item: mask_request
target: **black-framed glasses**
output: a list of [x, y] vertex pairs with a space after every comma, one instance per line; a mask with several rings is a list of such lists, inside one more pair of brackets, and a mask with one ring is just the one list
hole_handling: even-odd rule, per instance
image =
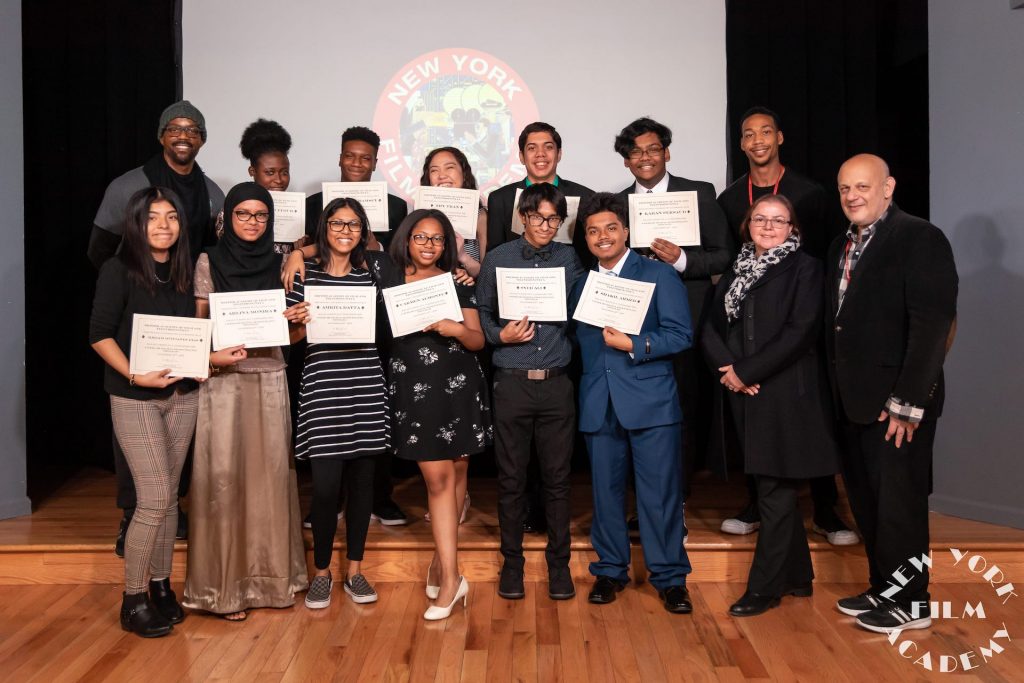
[[546, 223], [551, 229], [557, 229], [564, 220], [557, 214], [545, 217], [536, 213], [527, 214], [528, 224], [534, 227], [538, 227]]
[[267, 223], [270, 215], [269, 212], [263, 211], [254, 213], [246, 210], [234, 210], [234, 217], [243, 223], [247, 223], [254, 218], [258, 223]]
[[751, 217], [750, 221], [750, 225], [756, 227], [763, 227], [770, 222], [773, 227], [781, 229], [791, 224], [790, 220], [780, 216], [771, 217], [771, 218], [761, 215], [756, 215]]
[[652, 158], [659, 158], [664, 154], [665, 148], [661, 145], [651, 145], [642, 149], [638, 147], [632, 148], [629, 152], [630, 159], [636, 160], [642, 158], [645, 154]]
[[445, 239], [444, 235], [435, 235], [431, 236], [420, 233], [411, 235], [411, 238], [414, 243], [419, 245], [423, 245], [429, 242], [436, 246], [444, 245]]
[[178, 137], [184, 134], [188, 137], [192, 138], [199, 137], [202, 131], [202, 129], [196, 126], [189, 126], [185, 127], [174, 125], [169, 125], [164, 128], [164, 133], [169, 134], [173, 137]]
[[339, 233], [359, 233], [362, 229], [362, 223], [358, 220], [349, 221], [337, 220], [327, 220], [327, 226], [332, 232]]

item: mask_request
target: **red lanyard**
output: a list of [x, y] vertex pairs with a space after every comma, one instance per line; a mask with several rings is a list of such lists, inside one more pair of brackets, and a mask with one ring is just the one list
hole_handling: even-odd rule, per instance
[[[753, 205], [753, 189], [752, 180], [748, 172], [748, 193], [749, 205]], [[778, 188], [785, 171], [785, 167], [781, 165], [781, 172], [773, 188], [772, 194], [774, 195], [778, 194]]]

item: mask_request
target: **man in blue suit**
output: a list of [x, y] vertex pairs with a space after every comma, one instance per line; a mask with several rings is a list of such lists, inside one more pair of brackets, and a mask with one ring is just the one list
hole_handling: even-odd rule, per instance
[[[692, 606], [685, 583], [691, 569], [683, 543], [683, 528], [680, 449], [682, 416], [671, 358], [692, 345], [692, 330], [686, 289], [671, 265], [641, 257], [628, 248], [627, 209], [621, 198], [609, 193], [598, 193], [583, 202], [578, 213], [577, 230], [583, 230], [587, 246], [598, 262], [595, 268], [599, 275], [655, 283], [655, 289], [639, 334], [630, 336], [615, 329], [580, 323], [575, 327], [584, 366], [579, 391], [579, 430], [583, 432], [591, 460], [594, 509], [591, 537], [599, 560], [589, 566], [596, 579], [588, 601], [598, 604], [610, 603], [629, 581], [630, 543], [623, 511], [628, 468], [631, 461], [635, 477], [641, 539], [650, 581], [671, 613], [692, 613]], [[576, 309], [586, 282], [581, 278], [570, 295], [570, 309]]]

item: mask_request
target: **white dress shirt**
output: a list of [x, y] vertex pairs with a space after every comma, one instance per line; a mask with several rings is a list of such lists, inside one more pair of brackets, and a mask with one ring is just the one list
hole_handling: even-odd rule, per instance
[[[652, 188], [646, 188], [638, 181], [635, 182], [634, 194], [659, 193], [668, 192], [669, 178], [669, 174], [666, 172], [662, 179]], [[686, 253], [681, 249], [679, 259], [672, 265], [675, 270], [680, 273], [684, 272], [687, 264]]]

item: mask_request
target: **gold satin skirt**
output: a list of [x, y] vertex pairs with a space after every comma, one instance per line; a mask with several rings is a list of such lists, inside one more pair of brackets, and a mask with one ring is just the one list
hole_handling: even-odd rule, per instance
[[227, 372], [212, 377], [199, 389], [199, 408], [189, 506], [188, 560], [183, 605], [222, 615], [262, 606], [280, 608], [293, 605], [296, 593], [308, 587], [295, 468], [291, 452], [291, 426], [285, 370], [261, 368], [255, 371]]

